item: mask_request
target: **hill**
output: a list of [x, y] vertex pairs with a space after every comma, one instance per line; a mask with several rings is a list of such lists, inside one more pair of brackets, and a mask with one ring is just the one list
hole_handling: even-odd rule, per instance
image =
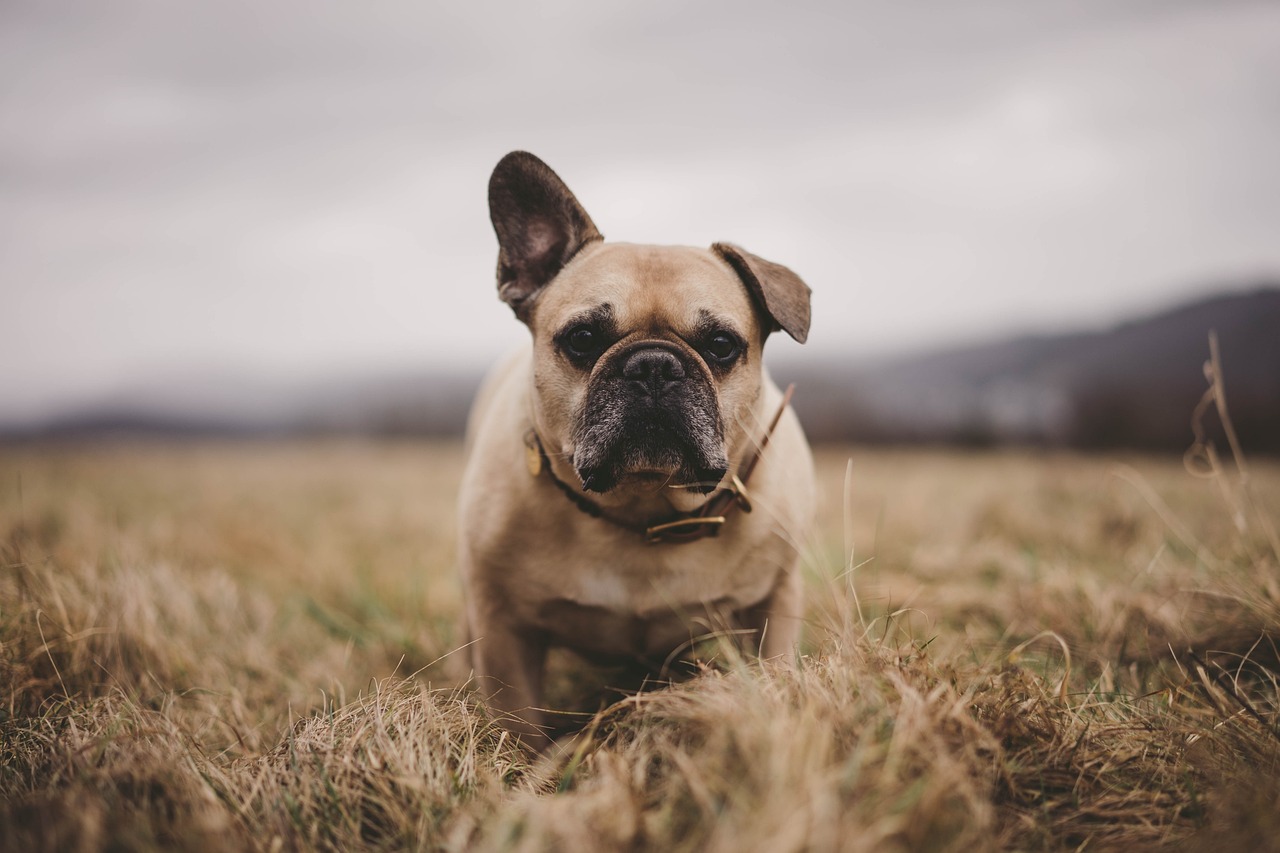
[[1191, 441], [1189, 418], [1206, 385], [1203, 372], [1211, 329], [1218, 334], [1230, 406], [1243, 442], [1255, 451], [1280, 452], [1280, 289], [1273, 286], [1208, 298], [1102, 331], [1018, 338], [989, 344], [945, 349], [904, 358], [861, 364], [819, 364], [778, 371], [780, 380], [798, 382], [796, 406], [811, 436], [817, 439], [907, 442], [1027, 443], [1095, 448], [1126, 447], [1178, 449]]

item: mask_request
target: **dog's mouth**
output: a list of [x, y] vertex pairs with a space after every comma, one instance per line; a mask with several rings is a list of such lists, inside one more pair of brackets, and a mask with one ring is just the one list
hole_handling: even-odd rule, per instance
[[620, 487], [673, 485], [705, 494], [715, 489], [728, 470], [719, 406], [709, 380], [686, 366], [674, 349], [649, 347], [622, 354], [612, 369], [600, 372], [590, 385], [574, 438], [573, 464], [587, 491], [604, 493]]
[[668, 486], [681, 488], [705, 494], [713, 491], [727, 472], [727, 465], [723, 457], [713, 459], [709, 454], [693, 453], [665, 447], [662, 455], [656, 456], [649, 452], [626, 446], [625, 440], [599, 453], [575, 454], [575, 467], [585, 490], [604, 494], [615, 489], [629, 487], [658, 489]]

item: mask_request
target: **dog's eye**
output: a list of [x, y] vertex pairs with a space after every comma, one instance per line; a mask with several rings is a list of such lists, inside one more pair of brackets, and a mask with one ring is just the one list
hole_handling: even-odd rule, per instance
[[710, 359], [722, 365], [727, 365], [737, 358], [740, 353], [740, 344], [734, 337], [726, 333], [721, 332], [714, 335], [708, 339], [704, 345], [704, 354]]
[[595, 354], [601, 347], [604, 338], [598, 331], [589, 326], [580, 326], [571, 330], [564, 340], [566, 347], [571, 354], [577, 356], [589, 356]]

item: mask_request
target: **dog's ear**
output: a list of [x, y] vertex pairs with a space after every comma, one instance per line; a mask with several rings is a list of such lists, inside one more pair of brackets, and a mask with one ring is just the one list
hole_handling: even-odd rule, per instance
[[533, 296], [554, 277], [585, 244], [603, 238], [586, 212], [562, 180], [540, 159], [528, 152], [514, 151], [502, 158], [493, 171], [489, 185], [490, 217], [499, 242], [497, 277], [500, 298], [510, 305], [520, 319], [526, 320]]
[[793, 271], [786, 267], [766, 260], [729, 243], [714, 243], [712, 249], [734, 269], [752, 295], [774, 322], [774, 327], [769, 331], [784, 330], [800, 344], [806, 342], [811, 320], [810, 298], [811, 290]]

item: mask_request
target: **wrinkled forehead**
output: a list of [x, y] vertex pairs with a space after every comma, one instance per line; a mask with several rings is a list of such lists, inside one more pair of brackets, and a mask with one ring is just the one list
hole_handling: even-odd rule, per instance
[[689, 247], [613, 243], [590, 246], [571, 262], [543, 293], [537, 311], [554, 321], [588, 312], [607, 304], [619, 329], [630, 330], [653, 324], [678, 330], [705, 324], [709, 318], [722, 321], [750, 340], [758, 337], [759, 325], [752, 302], [743, 283], [725, 263], [709, 250]]

